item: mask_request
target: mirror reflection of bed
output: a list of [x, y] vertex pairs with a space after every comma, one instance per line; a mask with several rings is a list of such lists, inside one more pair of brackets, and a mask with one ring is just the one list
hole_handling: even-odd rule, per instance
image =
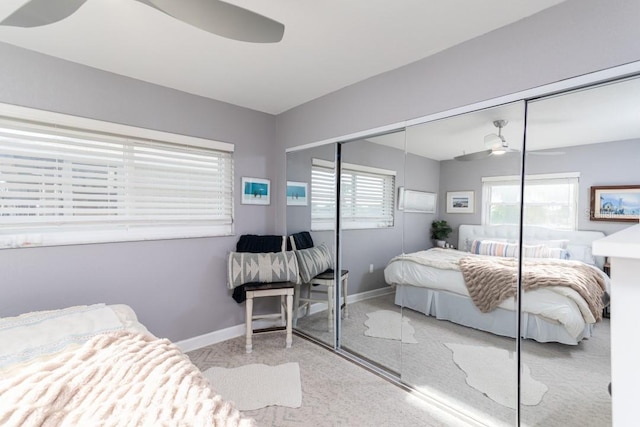
[[[515, 291], [518, 262], [516, 255], [519, 250], [519, 227], [505, 225], [496, 226], [460, 225], [457, 251], [437, 248], [396, 257], [392, 259], [385, 270], [386, 281], [395, 285], [395, 303], [428, 315], [499, 335], [515, 338], [517, 333], [512, 313], [517, 309]], [[527, 275], [523, 280], [524, 292], [521, 307], [522, 337], [540, 342], [555, 342], [575, 346], [582, 340], [592, 336], [594, 326], [602, 317], [603, 305], [610, 290], [609, 278], [603, 273], [604, 258], [589, 256], [591, 243], [595, 240], [604, 237], [604, 233], [592, 231], [560, 231], [531, 226], [525, 229], [523, 251], [525, 255], [523, 269]]]

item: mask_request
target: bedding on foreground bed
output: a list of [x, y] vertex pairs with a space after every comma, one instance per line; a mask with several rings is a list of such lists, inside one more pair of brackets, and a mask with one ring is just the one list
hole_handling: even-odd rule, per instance
[[225, 401], [210, 388], [208, 381], [199, 370], [177, 346], [168, 340], [155, 338], [136, 320], [132, 310], [126, 306], [108, 306], [99, 304], [52, 311], [30, 313], [17, 317], [0, 319], [0, 426], [79, 426], [90, 425], [113, 426], [128, 425], [171, 426], [254, 426], [253, 420], [243, 417], [231, 402]]

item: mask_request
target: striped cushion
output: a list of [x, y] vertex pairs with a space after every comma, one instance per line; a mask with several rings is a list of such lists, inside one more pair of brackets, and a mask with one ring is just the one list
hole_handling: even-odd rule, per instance
[[303, 283], [308, 283], [317, 275], [333, 267], [332, 257], [329, 248], [323, 243], [315, 247], [307, 249], [295, 251], [298, 261], [301, 279]]
[[[519, 252], [519, 245], [515, 243], [500, 242], [488, 240], [473, 240], [470, 252], [474, 254], [502, 257], [517, 257]], [[523, 245], [524, 257], [529, 258], [549, 258], [568, 259], [568, 252], [560, 248], [550, 248], [545, 245]]]
[[228, 259], [228, 288], [233, 289], [238, 286], [248, 283], [298, 282], [299, 280], [299, 273], [297, 260], [293, 251], [285, 252], [256, 253], [236, 252], [230, 252]]
[[515, 257], [518, 252], [518, 245], [506, 242], [487, 240], [474, 240], [471, 245], [470, 252], [474, 254], [483, 255], [503, 257]]

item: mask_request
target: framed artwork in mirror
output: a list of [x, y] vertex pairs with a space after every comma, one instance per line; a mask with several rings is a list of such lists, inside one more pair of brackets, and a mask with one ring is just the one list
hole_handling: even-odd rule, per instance
[[270, 205], [270, 197], [271, 191], [270, 180], [266, 179], [246, 177], [242, 177], [242, 193], [241, 204], [264, 205]]
[[301, 182], [287, 181], [287, 192], [286, 196], [287, 200], [287, 206], [308, 206], [308, 184], [305, 182]]
[[618, 186], [591, 186], [591, 192], [590, 221], [638, 222], [640, 219], [640, 185], [622, 185]]
[[474, 191], [458, 191], [454, 192], [446, 192], [446, 213], [474, 213]]

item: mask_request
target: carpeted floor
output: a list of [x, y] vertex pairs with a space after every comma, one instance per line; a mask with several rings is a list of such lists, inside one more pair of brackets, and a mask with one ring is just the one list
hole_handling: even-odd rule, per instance
[[331, 352], [301, 337], [294, 336], [292, 348], [284, 349], [284, 332], [278, 331], [253, 335], [253, 354], [245, 354], [244, 336], [187, 353], [192, 361], [203, 371], [213, 366], [230, 368], [255, 363], [277, 365], [289, 362], [299, 362], [302, 387], [302, 406], [298, 408], [275, 406], [244, 412], [248, 416], [255, 418], [259, 425], [284, 427], [291, 426], [342, 426], [346, 427], [373, 426], [462, 426], [467, 425], [380, 377]]
[[[366, 313], [378, 310], [401, 310], [393, 302], [393, 294], [383, 296], [349, 305], [350, 317], [343, 322], [342, 346], [400, 374], [403, 382], [451, 404], [491, 426], [514, 425], [515, 411], [499, 404], [465, 383], [465, 374], [453, 362], [452, 353], [444, 344], [451, 343], [479, 346], [488, 346], [511, 351], [515, 350], [515, 340], [442, 321], [405, 308], [402, 313], [411, 320], [418, 344], [401, 344], [397, 341], [364, 336]], [[611, 400], [607, 390], [610, 379], [610, 349], [609, 320], [605, 319], [596, 329], [593, 337], [575, 346], [550, 343], [539, 343], [530, 340], [522, 341], [523, 361], [530, 367], [532, 377], [550, 387], [539, 405], [522, 407], [521, 422], [525, 426], [611, 426]], [[330, 340], [332, 335], [326, 329], [326, 319], [323, 312], [298, 320], [298, 327], [322, 340]], [[491, 362], [486, 368], [491, 370]], [[517, 390], [514, 384], [513, 393]]]

